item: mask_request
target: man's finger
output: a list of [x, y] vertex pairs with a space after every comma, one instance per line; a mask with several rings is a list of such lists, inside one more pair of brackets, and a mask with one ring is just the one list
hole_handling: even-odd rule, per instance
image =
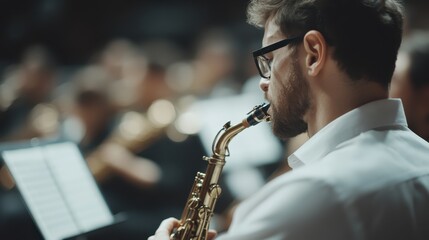
[[173, 218], [170, 218], [163, 220], [158, 228], [155, 233], [154, 238], [154, 239], [159, 240], [168, 240], [170, 239], [170, 235], [173, 230], [179, 223], [177, 219]]
[[210, 240], [214, 239], [217, 235], [217, 232], [214, 230], [209, 230], [208, 234], [207, 239]]

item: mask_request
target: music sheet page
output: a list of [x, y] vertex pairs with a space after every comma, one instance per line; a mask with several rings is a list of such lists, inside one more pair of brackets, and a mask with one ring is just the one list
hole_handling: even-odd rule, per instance
[[103, 198], [77, 146], [72, 143], [57, 143], [50, 145], [3, 151], [3, 157], [35, 221], [45, 239], [52, 240], [62, 239], [92, 230], [113, 223], [114, 219]]

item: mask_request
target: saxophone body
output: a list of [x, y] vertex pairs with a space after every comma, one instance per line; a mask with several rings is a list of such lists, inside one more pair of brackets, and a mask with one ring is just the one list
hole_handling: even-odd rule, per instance
[[225, 161], [225, 157], [229, 156], [228, 145], [231, 140], [240, 132], [249, 127], [264, 121], [271, 121], [267, 112], [270, 105], [263, 104], [255, 107], [252, 111], [248, 113], [248, 116], [239, 123], [235, 125], [231, 126], [230, 122], [226, 123], [220, 131], [213, 142], [212, 149], [213, 153], [211, 157], [202, 157], [208, 164], [205, 173], [198, 172], [196, 176], [190, 193], [180, 220], [180, 225], [170, 237], [174, 240], [203, 240], [207, 239], [210, 221], [214, 210], [217, 199], [220, 197], [222, 190], [219, 184], [219, 181]]

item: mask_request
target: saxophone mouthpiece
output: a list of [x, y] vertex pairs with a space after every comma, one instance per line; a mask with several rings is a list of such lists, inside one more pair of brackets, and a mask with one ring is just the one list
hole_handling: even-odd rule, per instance
[[264, 103], [262, 104], [257, 106], [250, 112], [247, 114], [251, 114], [245, 119], [246, 123], [250, 126], [253, 126], [261, 122], [265, 121], [269, 122], [270, 121], [270, 117], [268, 113], [268, 110], [270, 106], [270, 104], [266, 104]]
[[270, 107], [270, 103], [266, 104], [264, 104], [266, 103], [262, 104], [262, 110], [268, 117], [269, 115], [267, 112]]

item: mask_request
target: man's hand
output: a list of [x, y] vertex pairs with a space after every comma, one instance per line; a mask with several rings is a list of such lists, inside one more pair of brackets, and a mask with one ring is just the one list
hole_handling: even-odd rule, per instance
[[[177, 219], [173, 218], [169, 218], [164, 220], [163, 220], [158, 228], [155, 233], [155, 235], [149, 237], [148, 240], [170, 240], [170, 236], [173, 230], [174, 229], [179, 226], [179, 222]], [[210, 230], [208, 234], [208, 236], [207, 240], [211, 240], [214, 239], [217, 234], [215, 230]]]

